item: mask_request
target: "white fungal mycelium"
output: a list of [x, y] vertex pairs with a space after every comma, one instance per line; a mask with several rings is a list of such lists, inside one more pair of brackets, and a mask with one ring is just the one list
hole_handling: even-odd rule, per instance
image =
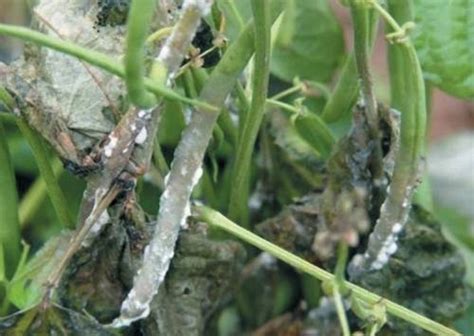
[[[406, 192], [406, 196], [401, 205], [401, 207], [398, 211], [398, 221], [396, 221], [389, 223], [390, 228], [388, 234], [382, 234], [387, 230], [382, 227], [381, 221], [387, 222], [387, 212], [389, 213], [395, 211], [392, 206], [387, 205], [388, 201], [384, 202], [381, 207], [381, 217], [377, 222], [374, 231], [369, 238], [369, 247], [368, 251], [365, 255], [365, 259], [373, 259], [369, 268], [371, 270], [379, 270], [387, 263], [392, 255], [397, 251], [398, 247], [397, 242], [399, 233], [402, 231], [407, 222], [411, 205], [410, 199], [411, 199], [412, 188], [408, 188]], [[373, 256], [376, 249], [379, 249], [374, 258]]]
[[93, 225], [81, 245], [84, 247], [89, 247], [98, 236], [99, 236], [103, 229], [106, 224], [110, 222], [110, 217], [108, 214], [107, 210], [104, 210]]
[[212, 0], [187, 0], [183, 5], [183, 9], [187, 9], [193, 7], [197, 8], [200, 12], [200, 16], [203, 17], [209, 15], [212, 4]]
[[100, 233], [105, 225], [109, 222], [110, 218], [106, 210], [99, 214], [97, 213], [99, 201], [102, 199], [107, 192], [107, 189], [103, 188], [98, 188], [94, 194], [94, 203], [93, 208], [88, 216], [85, 221], [84, 225], [93, 225], [81, 245], [88, 248], [91, 244]]
[[146, 141], [147, 137], [148, 136], [146, 127], [143, 127], [138, 134], [135, 139], [135, 143], [140, 145], [144, 143]]
[[118, 138], [112, 134], [108, 136], [109, 141], [105, 147], [104, 148], [104, 155], [109, 158], [110, 157], [112, 156], [113, 151], [115, 148], [118, 142]]
[[166, 41], [156, 59], [158, 61], [166, 66], [169, 74], [169, 78], [173, 78], [176, 72], [179, 68], [182, 61], [186, 55], [189, 46], [201, 21], [201, 18], [207, 16], [210, 12], [213, 0], [185, 0], [182, 7], [182, 13], [181, 18], [185, 18], [188, 20], [179, 20], [177, 23], [170, 36]]

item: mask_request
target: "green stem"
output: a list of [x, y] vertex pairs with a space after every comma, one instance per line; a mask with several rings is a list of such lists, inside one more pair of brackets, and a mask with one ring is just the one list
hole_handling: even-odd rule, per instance
[[340, 287], [336, 282], [333, 287], [333, 297], [335, 304], [338, 317], [342, 332], [343, 336], [350, 336], [351, 334], [349, 324], [347, 318], [345, 309], [340, 291]]
[[337, 261], [335, 269], [335, 276], [337, 281], [342, 285], [344, 281], [345, 277], [345, 270], [347, 262], [348, 256], [348, 246], [345, 242], [341, 241], [338, 246], [337, 259]]
[[366, 4], [362, 3], [358, 0], [351, 0], [350, 4], [354, 30], [354, 45], [356, 64], [361, 84], [362, 94], [365, 104], [365, 113], [369, 131], [370, 138], [373, 140], [374, 146], [371, 162], [372, 175], [374, 180], [381, 180], [384, 175], [382, 158], [383, 159], [381, 144], [381, 134], [379, 128], [379, 119], [377, 109], [377, 104], [370, 71], [370, 44], [371, 34], [370, 29], [371, 25], [370, 20], [369, 9]]
[[51, 201], [62, 226], [68, 228], [74, 228], [74, 221], [68, 209], [65, 197], [59, 185], [56, 177], [51, 166], [50, 159], [42, 139], [23, 119], [19, 118], [17, 120], [17, 124], [21, 132], [28, 142], [31, 148], [40, 172], [40, 173], [46, 184], [46, 188]]
[[279, 100], [285, 97], [294, 93], [299, 92], [302, 90], [302, 84], [300, 83], [298, 84], [293, 86], [283, 91], [282, 91], [275, 95], [271, 97], [270, 98], [270, 99], [275, 100]]
[[266, 103], [282, 109], [292, 113], [296, 114], [300, 113], [300, 109], [299, 109], [294, 106], [277, 100], [271, 99], [270, 98], [266, 100]]
[[155, 136], [153, 148], [153, 156], [155, 165], [159, 171], [162, 176], [167, 176], [165, 175], [169, 173], [169, 167], [167, 163], [161, 148], [161, 144], [159, 142], [158, 136]]
[[248, 225], [248, 204], [249, 182], [249, 172], [251, 164], [251, 159], [256, 139], [258, 134], [265, 110], [265, 105], [268, 88], [271, 44], [271, 34], [270, 5], [268, 0], [252, 0], [252, 8], [254, 20], [255, 38], [255, 57], [252, 90], [252, 98], [249, 111], [244, 123], [237, 147], [233, 169], [233, 174], [231, 191], [229, 205], [229, 214], [230, 218], [237, 218], [241, 219], [244, 225]]
[[1, 188], [0, 195], [0, 244], [3, 251], [5, 269], [5, 273], [8, 279], [13, 275], [20, 257], [20, 227], [18, 215], [18, 201], [15, 178], [9, 151], [8, 149], [6, 133], [0, 120], [0, 184]]
[[156, 97], [145, 89], [144, 81], [145, 71], [145, 67], [144, 63], [145, 59], [144, 47], [148, 32], [149, 27], [152, 19], [155, 7], [156, 1], [152, 0], [132, 0], [127, 22], [126, 50], [125, 57], [125, 80], [129, 97], [131, 102], [141, 108], [149, 108], [156, 105]]
[[369, 332], [369, 336], [375, 336], [378, 330], [378, 328], [377, 324], [373, 323], [370, 327]]
[[250, 103], [244, 88], [241, 82], [237, 80], [235, 91], [236, 89], [237, 98], [240, 103], [239, 114], [239, 137], [241, 136], [244, 124], [250, 109]]
[[[32, 42], [64, 53], [75, 57], [104, 70], [121, 78], [125, 78], [125, 72], [124, 67], [111, 58], [106, 55], [96, 51], [81, 47], [73, 43], [49, 36], [24, 27], [10, 25], [0, 24], [0, 35], [6, 35], [19, 38], [23, 40]], [[147, 77], [144, 81], [145, 88], [156, 95], [160, 95], [171, 100], [177, 100], [210, 111], [216, 111], [216, 107], [202, 101], [191, 99], [181, 95], [166, 87], [159, 81]]]
[[344, 282], [345, 278], [345, 270], [347, 262], [348, 256], [348, 245], [344, 242], [340, 240], [338, 247], [337, 257], [337, 261], [335, 269], [335, 273], [333, 291], [333, 297], [335, 301], [336, 308], [338, 316], [342, 331], [344, 336], [350, 336], [351, 334], [347, 317], [343, 302], [341, 295], [341, 291], [345, 292], [346, 290]]
[[[202, 205], [193, 208], [200, 219], [213, 226], [217, 227], [270, 254], [289, 265], [302, 272], [310, 275], [324, 282], [334, 282], [335, 276], [328, 272], [262, 238], [236, 224], [218, 212]], [[401, 319], [437, 335], [452, 335], [461, 336], [458, 332], [442, 325], [417, 313], [369, 291], [345, 280], [344, 284], [349, 291], [358, 299], [371, 305], [383, 302], [386, 308], [387, 312]]]
[[[41, 174], [36, 179], [32, 186], [28, 190], [26, 194], [22, 198], [19, 207], [19, 218], [22, 229], [24, 229], [28, 224], [41, 206], [47, 194], [47, 185], [45, 180]], [[51, 163], [52, 170], [54, 175], [59, 177], [63, 171], [63, 166], [60, 160], [56, 159]]]

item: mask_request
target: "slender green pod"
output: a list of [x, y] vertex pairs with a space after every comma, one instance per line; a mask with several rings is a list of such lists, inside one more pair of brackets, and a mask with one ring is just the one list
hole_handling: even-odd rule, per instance
[[3, 254], [5, 269], [5, 274], [8, 279], [13, 275], [20, 257], [20, 227], [18, 215], [18, 198], [16, 188], [15, 177], [8, 147], [6, 134], [3, 125], [0, 120], [0, 243]]
[[[19, 206], [19, 213], [20, 224], [23, 230], [32, 219], [40, 208], [43, 202], [48, 194], [48, 186], [43, 176], [39, 175], [30, 187], [26, 193], [21, 199]], [[52, 170], [55, 177], [59, 177], [64, 171], [62, 162], [58, 159], [54, 159], [51, 163]]]
[[264, 113], [267, 95], [270, 68], [271, 34], [270, 3], [268, 0], [252, 0], [252, 9], [254, 21], [255, 39], [255, 61], [253, 69], [252, 98], [247, 116], [244, 121], [244, 124], [239, 139], [234, 162], [232, 177], [232, 184], [229, 205], [229, 217], [235, 219], [239, 218], [247, 226], [248, 218], [249, 172], [251, 164], [251, 158]]
[[151, 23], [156, 3], [154, 0], [132, 0], [127, 22], [126, 48], [125, 57], [125, 80], [130, 101], [137, 106], [141, 108], [149, 108], [156, 105], [157, 100], [155, 96], [147, 91], [144, 83], [145, 71], [145, 67], [144, 63], [145, 59], [144, 45], [148, 34], [148, 30]]
[[[396, 45], [390, 45], [388, 49], [388, 56], [390, 79], [391, 107], [395, 108], [396, 110], [403, 111], [406, 97], [405, 94], [405, 86], [404, 81], [405, 77], [404, 73], [405, 61], [403, 56], [399, 49]], [[401, 25], [410, 22], [414, 20], [414, 13], [413, 2], [410, 0], [391, 0], [387, 2], [389, 12], [396, 21]], [[431, 190], [427, 174], [424, 174], [424, 177], [414, 196], [415, 203], [422, 205], [425, 209], [429, 210], [433, 209], [433, 202], [431, 194]], [[423, 152], [423, 154], [426, 154], [427, 141], [425, 141]], [[427, 114], [429, 112], [428, 101], [427, 102]], [[388, 28], [389, 32], [393, 32], [393, 30]]]
[[291, 119], [292, 123], [300, 137], [302, 138], [317, 152], [321, 159], [325, 160], [330, 156], [333, 146], [335, 143], [335, 138], [331, 131], [323, 120], [317, 115], [305, 109], [304, 110], [292, 116]]
[[17, 125], [30, 146], [41, 175], [45, 182], [47, 192], [53, 206], [61, 224], [65, 228], [74, 228], [74, 221], [69, 211], [64, 194], [61, 189], [52, 167], [50, 157], [47, 152], [45, 145], [41, 137], [21, 118], [17, 118]]
[[404, 84], [399, 86], [400, 94], [403, 98], [398, 101], [401, 114], [400, 142], [398, 151], [396, 155], [393, 173], [386, 200], [382, 205], [379, 218], [372, 233], [369, 238], [368, 247], [366, 253], [353, 259], [350, 269], [351, 276], [358, 277], [366, 271], [380, 269], [387, 263], [390, 257], [397, 249], [397, 236], [403, 229], [407, 221], [415, 187], [420, 176], [420, 164], [423, 154], [425, 140], [426, 120], [425, 88], [420, 65], [414, 47], [406, 33], [406, 29], [401, 28], [391, 16], [375, 1], [370, 2], [393, 28], [396, 32], [387, 36], [394, 44], [398, 57], [400, 82]]

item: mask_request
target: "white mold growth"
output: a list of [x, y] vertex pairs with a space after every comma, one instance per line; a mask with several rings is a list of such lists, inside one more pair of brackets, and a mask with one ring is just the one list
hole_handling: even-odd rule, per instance
[[403, 227], [403, 225], [402, 224], [397, 222], [397, 223], [394, 224], [392, 228], [392, 232], [395, 234], [397, 234], [402, 231]]
[[113, 151], [115, 148], [118, 142], [118, 138], [114, 136], [112, 135], [113, 134], [109, 135], [109, 141], [105, 147], [104, 148], [104, 155], [109, 158], [110, 157], [112, 156]]
[[140, 145], [144, 143], [146, 141], [147, 137], [148, 136], [146, 127], [143, 127], [138, 134], [135, 139], [135, 143]]
[[81, 245], [84, 247], [88, 247], [91, 246], [95, 239], [99, 236], [106, 224], [110, 222], [110, 217], [108, 214], [107, 210], [106, 210], [102, 212], [102, 213], [93, 225]]
[[184, 9], [188, 9], [194, 7], [198, 9], [202, 17], [209, 15], [212, 3], [212, 0], [185, 0], [183, 7]]
[[202, 176], [203, 172], [203, 170], [201, 166], [195, 171], [195, 172], [193, 176], [192, 181], [191, 189], [193, 189], [196, 184], [197, 186], [197, 184]]

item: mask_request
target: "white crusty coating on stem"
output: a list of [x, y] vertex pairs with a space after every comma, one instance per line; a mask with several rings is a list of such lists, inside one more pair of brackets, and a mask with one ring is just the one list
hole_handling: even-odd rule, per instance
[[165, 43], [156, 59], [158, 61], [165, 65], [169, 75], [172, 79], [179, 68], [183, 60], [187, 53], [193, 39], [196, 31], [200, 24], [201, 18], [209, 14], [212, 3], [212, 0], [185, 0], [181, 16], [170, 36]]
[[[187, 153], [204, 153], [209, 141], [207, 137], [195, 138], [192, 132], [186, 132], [176, 150], [171, 169], [165, 180], [165, 189], [160, 199], [160, 205], [155, 232], [150, 244], [146, 247], [142, 266], [135, 277], [133, 287], [122, 305], [120, 316], [111, 324], [115, 327], [129, 326], [134, 321], [147, 317], [150, 311], [150, 304], [164, 279], [173, 256], [180, 228], [185, 225], [186, 219], [189, 215], [189, 200], [193, 189], [200, 179], [202, 172], [202, 162], [203, 158], [201, 154], [189, 155]], [[179, 68], [190, 46], [192, 40], [200, 23], [201, 18], [209, 13], [213, 0], [185, 0], [181, 16], [174, 28], [172, 34], [167, 40], [157, 59], [167, 69], [169, 76], [173, 75]], [[188, 127], [198, 129], [203, 127], [212, 128], [206, 134], [212, 134], [212, 129], [214, 123], [202, 120], [196, 113]]]

